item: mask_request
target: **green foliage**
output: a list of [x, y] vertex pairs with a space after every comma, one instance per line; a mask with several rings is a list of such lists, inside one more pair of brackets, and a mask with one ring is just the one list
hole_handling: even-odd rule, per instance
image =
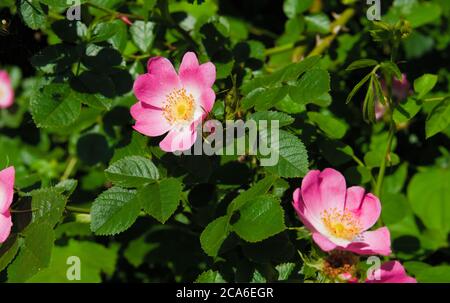
[[97, 234], [102, 235], [113, 235], [121, 232], [129, 228], [134, 223], [138, 216], [140, 211], [140, 206], [139, 201], [134, 190], [129, 190], [118, 187], [114, 187], [99, 195], [92, 205], [91, 214], [92, 218], [91, 225], [91, 230]]
[[412, 208], [417, 216], [420, 218], [427, 228], [441, 230], [447, 233], [450, 232], [450, 206], [449, 197], [447, 194], [450, 185], [448, 181], [450, 177], [450, 171], [447, 169], [434, 168], [417, 174], [413, 177], [408, 187], [408, 196], [410, 200]]
[[149, 51], [149, 50], [152, 45], [155, 38], [154, 31], [155, 23], [151, 22], [137, 21], [133, 23], [130, 29], [131, 36], [134, 43], [138, 46], [141, 51], [145, 53]]
[[21, 247], [19, 253], [12, 264], [8, 268], [8, 282], [24, 282], [30, 279], [34, 275], [44, 268], [48, 266], [50, 262], [53, 247], [54, 235], [51, 225], [44, 222], [32, 225], [26, 230], [24, 242]]
[[70, 125], [79, 117], [81, 110], [81, 100], [82, 96], [70, 89], [67, 85], [61, 84], [49, 84], [51, 85], [46, 85], [42, 88], [42, 92], [37, 92], [35, 96], [33, 96], [30, 102], [30, 109], [36, 124], [40, 127], [61, 127]]
[[126, 157], [113, 163], [109, 168], [105, 170], [106, 177], [112, 182], [118, 186], [131, 187], [137, 187], [142, 185], [156, 180], [159, 178], [159, 174], [157, 168], [150, 160], [140, 156], [129, 156], [131, 157]]
[[138, 191], [138, 198], [142, 207], [143, 207], [144, 211], [152, 216], [160, 222], [164, 224], [176, 210], [180, 201], [182, 189], [182, 184], [177, 179], [171, 178], [164, 179], [159, 182], [147, 185]]
[[419, 99], [423, 98], [427, 93], [431, 91], [436, 84], [438, 79], [436, 75], [429, 74], [425, 74], [419, 78], [414, 81], [414, 89], [417, 94]]

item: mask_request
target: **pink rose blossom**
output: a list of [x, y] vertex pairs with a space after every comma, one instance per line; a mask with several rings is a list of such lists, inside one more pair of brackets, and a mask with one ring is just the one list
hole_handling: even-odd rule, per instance
[[406, 74], [402, 74], [402, 78], [403, 79], [399, 80], [396, 78], [393, 79], [392, 88], [392, 92], [393, 96], [397, 98], [400, 102], [401, 101], [407, 98], [410, 93], [410, 84], [407, 78]]
[[14, 91], [12, 87], [10, 78], [7, 72], [2, 70], [0, 70], [0, 109], [9, 107], [13, 104], [14, 100]]
[[[402, 101], [406, 99], [411, 92], [411, 86], [407, 78], [406, 74], [402, 74], [402, 79], [400, 80], [394, 77], [392, 83], [392, 96], [398, 101]], [[378, 100], [376, 100], [375, 105], [375, 115], [377, 121], [381, 119], [384, 115], [386, 111], [386, 105], [384, 105]], [[387, 95], [387, 90], [386, 85], [384, 80], [381, 80], [381, 85], [383, 90]]]
[[10, 167], [0, 171], [0, 243], [5, 242], [9, 235], [11, 230], [12, 225], [12, 221], [11, 216], [9, 209], [12, 202], [13, 201], [14, 189], [15, 171], [14, 167]]
[[134, 24], [129, 20], [130, 19], [126, 16], [122, 16], [124, 15], [120, 16], [120, 20], [126, 24], [130, 26]]
[[359, 254], [366, 255], [376, 254], [388, 256], [391, 252], [390, 234], [388, 229], [384, 227], [371, 231], [366, 231], [375, 224], [381, 214], [381, 205], [379, 199], [371, 193], [366, 193], [364, 188], [357, 186], [346, 188], [346, 182], [342, 174], [330, 167], [321, 172], [317, 170], [310, 171], [305, 177], [302, 182], [301, 188], [296, 189], [293, 195], [293, 205], [301, 221], [312, 233], [313, 239], [321, 249], [327, 252], [335, 249], [349, 251]]
[[132, 106], [131, 115], [137, 121], [133, 128], [142, 134], [152, 137], [159, 136], [168, 133], [159, 145], [163, 151], [170, 152], [187, 150], [193, 145], [197, 137], [196, 128], [211, 110], [215, 101], [215, 94], [212, 87], [216, 77], [215, 66], [210, 62], [200, 65], [196, 56], [193, 52], [188, 52], [183, 57], [178, 74], [169, 60], [162, 57], [151, 58], [148, 62], [148, 73], [139, 76], [134, 83], [134, 92], [139, 102]]
[[413, 277], [408, 276], [404, 268], [399, 261], [390, 261], [381, 265], [379, 272], [379, 279], [377, 280], [375, 276], [370, 277], [369, 276], [365, 283], [417, 283], [416, 279], [412, 278]]

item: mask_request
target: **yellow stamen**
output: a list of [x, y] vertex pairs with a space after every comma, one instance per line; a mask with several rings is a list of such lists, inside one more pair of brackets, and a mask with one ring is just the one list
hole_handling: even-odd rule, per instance
[[194, 116], [195, 108], [195, 102], [194, 98], [191, 94], [187, 94], [186, 90], [184, 88], [175, 90], [166, 96], [166, 101], [163, 107], [163, 112], [164, 116], [170, 123], [183, 122], [187, 122], [192, 120]]
[[322, 211], [322, 220], [324, 224], [328, 230], [333, 236], [351, 241], [352, 240], [361, 233], [362, 229], [359, 220], [351, 212], [347, 211], [339, 211], [335, 208]]

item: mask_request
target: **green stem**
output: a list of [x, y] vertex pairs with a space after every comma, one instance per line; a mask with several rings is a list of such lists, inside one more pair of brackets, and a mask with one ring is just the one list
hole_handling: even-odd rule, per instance
[[[73, 213], [84, 214], [91, 214], [91, 209], [87, 208], [78, 207], [72, 206], [66, 206], [65, 209]], [[145, 213], [141, 211], [139, 214], [139, 217], [147, 217], [149, 216]]]
[[294, 48], [296, 44], [297, 43], [289, 43], [283, 45], [274, 47], [272, 48], [266, 49], [265, 53], [265, 56], [270, 56], [274, 54], [282, 53], [290, 50]]
[[[340, 30], [355, 14], [355, 10], [352, 8], [348, 8], [341, 14], [339, 16], [335, 21], [330, 24], [330, 30], [331, 34], [323, 38], [320, 43], [318, 43], [308, 56], [319, 55], [325, 51], [331, 44], [334, 41]], [[295, 42], [282, 45], [267, 49], [265, 52], [265, 56], [269, 56], [275, 54], [282, 53], [294, 49], [301, 40]]]
[[450, 97], [450, 96], [444, 96], [440, 97], [435, 97], [423, 99], [423, 100], [421, 101], [426, 102], [441, 101]]
[[86, 214], [90, 214], [91, 210], [88, 208], [84, 208], [72, 206], [67, 206], [64, 208], [68, 211], [75, 213]]
[[86, 2], [85, 4], [91, 7], [104, 12], [112, 15], [116, 17], [124, 16], [127, 17], [134, 19], [143, 20], [144, 18], [140, 16], [132, 14], [118, 12], [114, 10], [89, 2]]
[[392, 145], [393, 140], [395, 133], [395, 124], [392, 119], [392, 116], [391, 118], [390, 128], [389, 131], [388, 140], [384, 157], [383, 157], [378, 175], [375, 190], [375, 195], [379, 197], [380, 197], [383, 182], [385, 174], [388, 158], [390, 161], [390, 156]]
[[350, 20], [354, 15], [356, 11], [352, 8], [348, 8], [341, 14], [339, 16], [335, 21], [331, 23], [330, 28], [331, 34], [323, 39], [320, 43], [318, 43], [308, 56], [320, 55], [327, 49], [331, 46], [332, 43], [336, 38], [339, 32]]
[[75, 157], [71, 157], [65, 170], [63, 175], [60, 180], [61, 181], [67, 180], [69, 178], [73, 171], [78, 161], [79, 160]]

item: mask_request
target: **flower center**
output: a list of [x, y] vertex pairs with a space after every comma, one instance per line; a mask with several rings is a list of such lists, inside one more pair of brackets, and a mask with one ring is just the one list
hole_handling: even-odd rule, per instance
[[322, 220], [324, 224], [331, 234], [335, 237], [345, 239], [350, 241], [360, 234], [362, 229], [359, 221], [351, 212], [345, 211], [339, 211], [335, 208], [329, 209], [322, 212]]
[[163, 114], [166, 119], [171, 123], [182, 122], [188, 122], [192, 120], [194, 116], [195, 108], [195, 103], [194, 98], [191, 93], [189, 95], [183, 87], [182, 89], [174, 90], [166, 96], [166, 101], [163, 107]]
[[334, 251], [324, 260], [323, 269], [324, 274], [332, 279], [337, 278], [341, 275], [346, 274], [350, 274], [353, 278], [356, 274], [357, 269], [356, 266], [359, 261], [359, 257], [351, 253], [343, 251]]

